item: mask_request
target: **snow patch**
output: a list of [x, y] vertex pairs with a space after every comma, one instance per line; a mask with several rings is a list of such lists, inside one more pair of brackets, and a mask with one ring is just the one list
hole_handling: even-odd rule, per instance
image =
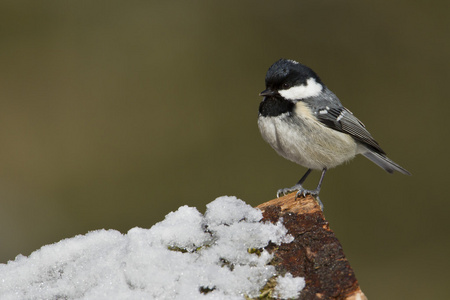
[[[280, 222], [276, 224], [259, 222], [262, 218], [261, 210], [255, 209], [234, 197], [221, 197], [208, 204], [205, 216], [195, 208], [183, 206], [149, 229], [133, 228], [126, 235], [114, 230], [98, 230], [45, 246], [34, 252], [28, 257], [20, 255], [13, 261], [0, 265], [0, 298], [5, 300], [26, 299], [225, 299], [245, 299], [245, 296], [257, 297], [268, 281], [276, 275], [275, 268], [268, 263], [272, 260], [272, 255], [262, 249], [270, 242], [277, 244], [292, 242], [293, 238], [287, 234], [287, 230]], [[294, 278], [289, 273], [282, 277], [277, 278], [278, 285], [274, 292], [281, 298], [296, 297], [304, 286], [304, 278]]]
[[303, 277], [294, 277], [288, 272], [285, 276], [281, 277], [281, 276], [277, 278], [277, 284], [275, 288], [274, 294], [275, 296], [283, 299], [294, 298], [298, 298], [300, 292], [305, 286], [305, 281]]

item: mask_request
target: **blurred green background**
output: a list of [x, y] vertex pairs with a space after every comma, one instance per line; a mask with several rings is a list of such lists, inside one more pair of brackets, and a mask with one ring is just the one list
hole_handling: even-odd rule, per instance
[[[264, 90], [264, 76], [269, 66], [281, 57], [298, 60], [313, 68], [349, 109], [362, 120], [390, 157], [413, 173], [412, 178], [399, 174], [389, 175], [362, 156], [328, 173], [321, 194], [327, 219], [341, 242], [364, 292], [371, 299], [443, 299], [449, 296], [448, 280], [450, 236], [447, 220], [450, 212], [447, 181], [449, 134], [446, 115], [450, 107], [447, 88], [450, 78], [448, 1], [310, 1], [1, 1], [0, 9], [0, 262], [5, 263], [20, 253], [27, 255], [44, 245], [100, 228], [115, 229], [125, 232], [136, 226], [148, 228], [182, 205], [194, 206], [203, 212], [207, 203], [222, 195], [234, 195], [254, 206], [274, 198], [277, 189], [293, 185], [306, 170], [280, 157], [260, 137], [256, 122], [260, 91]], [[318, 183], [318, 171], [305, 184], [312, 189]]]

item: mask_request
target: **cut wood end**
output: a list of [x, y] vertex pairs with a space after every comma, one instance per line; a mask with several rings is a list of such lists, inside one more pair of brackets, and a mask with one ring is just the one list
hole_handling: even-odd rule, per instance
[[296, 192], [274, 199], [257, 206], [263, 213], [263, 221], [268, 221], [275, 223], [282, 219], [283, 224], [294, 238], [293, 242], [279, 245], [272, 245], [265, 248], [274, 255], [273, 265], [276, 267], [278, 274], [290, 273], [296, 277], [300, 276], [305, 278], [306, 286], [302, 291], [299, 299], [331, 299], [368, 300], [360, 288], [354, 273], [343, 252], [341, 245], [331, 229], [322, 212], [318, 203], [314, 197], [310, 196], [296, 198]]
[[302, 214], [308, 213], [321, 212], [320, 206], [317, 201], [313, 196], [309, 195], [302, 197], [296, 198], [296, 192], [293, 192], [282, 197], [274, 199], [256, 206], [264, 212], [266, 208], [272, 206], [276, 206], [280, 207], [282, 211], [289, 211], [293, 213]]

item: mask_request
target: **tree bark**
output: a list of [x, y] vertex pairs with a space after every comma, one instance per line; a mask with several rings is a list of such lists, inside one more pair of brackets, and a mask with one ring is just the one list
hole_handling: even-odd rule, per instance
[[330, 299], [367, 300], [360, 287], [353, 271], [343, 252], [342, 246], [330, 228], [316, 200], [311, 196], [295, 198], [295, 192], [267, 202], [256, 207], [263, 211], [264, 220], [275, 223], [281, 219], [288, 231], [294, 238], [293, 242], [278, 246], [270, 245], [266, 249], [274, 254], [274, 263], [279, 274], [284, 275], [287, 271], [295, 277], [301, 276], [305, 278], [306, 285], [298, 299]]

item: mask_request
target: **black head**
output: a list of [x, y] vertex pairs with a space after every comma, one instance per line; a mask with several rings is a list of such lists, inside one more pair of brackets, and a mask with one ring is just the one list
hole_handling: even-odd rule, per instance
[[307, 86], [307, 79], [314, 79], [316, 83], [323, 84], [318, 76], [313, 70], [306, 66], [302, 64], [292, 60], [280, 59], [271, 66], [268, 70], [265, 79], [266, 86], [266, 90], [260, 94], [263, 96], [273, 94], [281, 90], [287, 90], [295, 86]]
[[280, 59], [270, 67], [266, 75], [266, 89], [259, 94], [265, 98], [260, 102], [259, 112], [260, 116], [265, 117], [273, 117], [292, 112], [297, 102], [308, 98], [318, 96], [322, 91], [324, 87], [316, 73], [309, 68], [299, 63], [292, 60]]

